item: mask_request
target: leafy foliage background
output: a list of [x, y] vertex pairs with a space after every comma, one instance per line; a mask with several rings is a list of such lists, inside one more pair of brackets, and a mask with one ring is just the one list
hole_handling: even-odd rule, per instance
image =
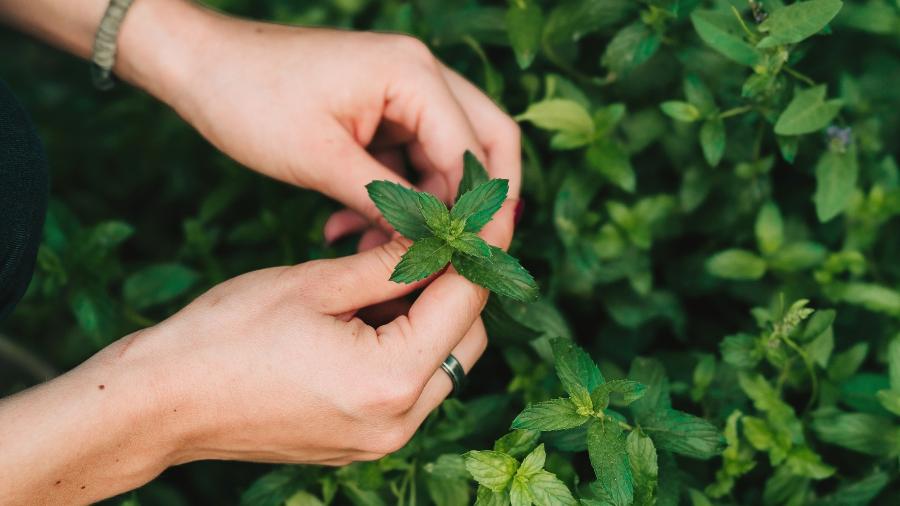
[[[890, 346], [900, 330], [900, 175], [896, 164], [900, 94], [900, 7], [892, 0], [847, 0], [825, 30], [802, 33], [809, 19], [763, 20], [784, 5], [782, 1], [618, 0], [513, 1], [219, 0], [207, 2], [232, 13], [280, 22], [409, 32], [428, 42], [442, 59], [478, 84], [523, 123], [526, 209], [513, 250], [542, 285], [543, 301], [529, 307], [493, 299], [486, 316], [494, 344], [475, 370], [463, 401], [447, 401], [406, 449], [382, 461], [338, 470], [204, 462], [174, 468], [126, 500], [143, 504], [308, 504], [331, 499], [334, 504], [468, 504], [476, 489], [454, 458], [468, 450], [489, 450], [527, 404], [560, 396], [549, 339], [572, 338], [597, 360], [607, 379], [624, 378], [635, 356], [650, 357], [665, 366], [674, 408], [706, 418], [724, 432], [728, 444], [722, 456], [704, 460], [659, 455], [671, 466], [665, 484], [661, 467], [656, 499], [636, 497], [636, 504], [898, 504], [900, 345]], [[123, 87], [104, 95], [91, 89], [86, 64], [4, 31], [0, 74], [27, 104], [47, 145], [53, 173], [53, 201], [35, 280], [26, 299], [2, 329], [2, 337], [38, 359], [1, 362], [0, 393], [13, 393], [51, 373], [71, 368], [117, 337], [160, 320], [210, 286], [247, 270], [351, 252], [352, 241], [325, 247], [320, 228], [335, 205], [312, 193], [266, 181], [217, 153], [170, 111], [142, 93]], [[576, 436], [545, 432], [546, 468], [583, 497], [593, 497], [594, 471]], [[763, 27], [773, 39], [754, 49]]]

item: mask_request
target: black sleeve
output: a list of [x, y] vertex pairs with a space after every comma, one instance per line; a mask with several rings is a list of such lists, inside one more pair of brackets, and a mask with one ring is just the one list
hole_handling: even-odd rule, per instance
[[46, 211], [49, 185], [46, 158], [42, 145], [28, 116], [4, 83], [0, 82], [0, 320], [5, 318], [24, 294], [31, 279]]

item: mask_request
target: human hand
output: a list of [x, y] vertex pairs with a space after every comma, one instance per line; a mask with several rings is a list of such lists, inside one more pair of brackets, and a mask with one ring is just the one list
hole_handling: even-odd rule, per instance
[[139, 18], [153, 18], [152, 5], [136, 3], [122, 30], [124, 73], [171, 105], [217, 147], [241, 163], [271, 177], [326, 194], [351, 208], [336, 215], [326, 226], [326, 238], [332, 240], [377, 222], [389, 230], [365, 192], [365, 185], [376, 178], [410, 185], [403, 162], [404, 151], [419, 176], [418, 187], [450, 203], [462, 174], [462, 154], [469, 149], [486, 165], [491, 177], [510, 180], [510, 199], [518, 199], [521, 180], [518, 125], [472, 84], [440, 63], [421, 42], [408, 36], [277, 25], [236, 19], [184, 4], [185, 13], [171, 14], [166, 18], [180, 24], [191, 24], [190, 41], [183, 44], [163, 43], [153, 47], [157, 53], [171, 51], [181, 54], [164, 72], [137, 72], [130, 61], [151, 61], [145, 42], [133, 40], [140, 31]]

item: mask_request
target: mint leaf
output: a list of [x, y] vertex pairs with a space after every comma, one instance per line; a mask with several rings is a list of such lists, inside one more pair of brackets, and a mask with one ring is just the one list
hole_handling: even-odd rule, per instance
[[651, 439], [635, 429], [626, 437], [626, 450], [634, 481], [635, 505], [653, 504], [657, 486], [658, 472], [657, 452]]
[[508, 37], [520, 69], [527, 69], [533, 61], [540, 46], [543, 21], [543, 14], [540, 7], [532, 0], [517, 2], [512, 2], [506, 13], [505, 19]]
[[716, 11], [696, 10], [691, 15], [691, 20], [695, 30], [702, 40], [711, 48], [733, 61], [746, 66], [755, 66], [759, 61], [761, 56], [759, 51], [743, 39], [741, 28], [734, 16], [725, 11]]
[[516, 459], [530, 452], [537, 443], [540, 438], [540, 432], [535, 430], [514, 430], [496, 441], [493, 449], [510, 455]]
[[199, 280], [199, 275], [191, 269], [179, 264], [167, 263], [149, 266], [129, 276], [123, 287], [125, 300], [134, 308], [140, 310], [168, 302], [182, 295], [192, 287]]
[[892, 420], [885, 417], [862, 413], [843, 413], [834, 411], [818, 414], [814, 417], [811, 427], [820, 440], [855, 451], [873, 456], [894, 457], [900, 454], [900, 426], [895, 425]]
[[540, 444], [523, 460], [517, 472], [517, 476], [527, 479], [536, 474], [543, 469], [546, 458], [546, 452], [543, 444]]
[[784, 236], [782, 215], [777, 205], [773, 202], [769, 201], [761, 207], [756, 219], [755, 226], [755, 233], [759, 250], [766, 255], [774, 253], [782, 246]]
[[766, 264], [764, 260], [755, 254], [749, 251], [737, 249], [730, 249], [718, 253], [709, 258], [706, 263], [706, 268], [709, 273], [715, 276], [727, 279], [738, 280], [755, 280], [760, 278], [765, 274], [766, 268]]
[[723, 436], [714, 425], [704, 419], [676, 410], [670, 409], [657, 412], [642, 420], [641, 428], [647, 435], [651, 437], [658, 448], [671, 451], [677, 454], [699, 459], [708, 459], [720, 453], [724, 447], [725, 443]]
[[721, 160], [725, 150], [726, 144], [726, 133], [723, 120], [717, 115], [713, 117], [705, 120], [700, 130], [699, 137], [702, 150], [707, 163], [712, 167], [716, 167]]
[[517, 477], [512, 480], [512, 484], [509, 492], [510, 506], [531, 506], [533, 502], [530, 490], [528, 488], [524, 480]]
[[599, 409], [604, 409], [608, 406], [611, 394], [616, 393], [621, 395], [621, 404], [626, 406], [643, 397], [646, 390], [644, 385], [636, 381], [616, 379], [618, 380], [611, 380], [598, 386], [591, 394], [594, 406]]
[[451, 220], [450, 213], [446, 206], [441, 201], [431, 194], [421, 192], [417, 194], [418, 200], [418, 208], [428, 228], [434, 236], [443, 237], [447, 237], [451, 235]]
[[470, 451], [465, 454], [465, 467], [479, 484], [495, 492], [503, 492], [510, 482], [518, 469], [519, 463], [513, 458], [503, 453], [489, 450], [485, 451]]
[[595, 128], [593, 120], [587, 110], [580, 103], [567, 99], [550, 99], [531, 104], [525, 112], [514, 118], [519, 121], [529, 121], [539, 128], [552, 131], [558, 132], [557, 137], [562, 136], [558, 142], [554, 137], [555, 143], [564, 141], [562, 145], [553, 146], [562, 149], [578, 147], [589, 144], [594, 136]]
[[684, 122], [693, 122], [698, 120], [701, 118], [701, 114], [697, 107], [690, 103], [682, 101], [667, 101], [660, 104], [660, 109], [667, 115], [676, 120]]
[[489, 176], [483, 165], [481, 164], [472, 152], [466, 151], [464, 155], [463, 166], [463, 176], [460, 182], [455, 200], [453, 201], [458, 201], [461, 196], [476, 187], [489, 181]]
[[611, 72], [618, 75], [625, 75], [651, 58], [659, 48], [661, 41], [659, 35], [643, 22], [638, 21], [624, 27], [618, 31], [607, 45], [601, 60], [602, 65]]
[[464, 232], [458, 237], [450, 239], [449, 244], [456, 250], [462, 253], [476, 257], [487, 258], [492, 255], [491, 247], [487, 243], [474, 233], [470, 232]]
[[506, 199], [508, 191], [508, 179], [493, 179], [479, 185], [462, 195], [456, 202], [450, 212], [450, 216], [455, 220], [465, 221], [465, 232], [478, 232], [491, 220], [493, 216], [501, 207]]
[[822, 155], [815, 168], [816, 182], [816, 188], [813, 198], [818, 218], [822, 222], [826, 222], [841, 214], [850, 205], [851, 199], [856, 188], [859, 170], [855, 149], [851, 147], [846, 153], [838, 153], [829, 151]]
[[839, 0], [809, 0], [796, 2], [790, 5], [775, 9], [758, 27], [760, 31], [770, 34], [756, 45], [760, 48], [767, 48], [779, 45], [797, 43], [821, 31], [837, 14], [844, 4]]
[[590, 392], [594, 391], [597, 387], [605, 381], [598, 366], [584, 350], [573, 343], [570, 339], [556, 338], [551, 341], [554, 358], [554, 363], [557, 374], [566, 392], [572, 396], [572, 392], [581, 389]]
[[400, 283], [411, 283], [423, 279], [440, 270], [450, 261], [454, 249], [442, 240], [435, 237], [427, 237], [414, 242], [403, 256], [391, 275], [390, 280]]
[[622, 429], [616, 422], [609, 420], [592, 422], [588, 427], [587, 442], [590, 461], [598, 480], [598, 484], [609, 500], [610, 504], [617, 506], [627, 506], [632, 503], [634, 488], [633, 477], [627, 454], [626, 439]]
[[509, 506], [510, 502], [508, 494], [505, 490], [501, 492], [496, 492], [482, 485], [480, 485], [477, 489], [475, 506]]
[[551, 431], [567, 429], [580, 426], [590, 418], [586, 415], [579, 414], [574, 403], [568, 399], [561, 398], [532, 404], [519, 414], [512, 423], [511, 428], [516, 429], [530, 429], [542, 431]]
[[517, 260], [498, 247], [491, 246], [491, 258], [480, 258], [458, 253], [452, 255], [452, 261], [453, 265], [459, 273], [474, 283], [484, 287], [498, 294], [506, 296], [521, 302], [530, 302], [536, 300], [539, 294], [537, 285], [531, 275], [519, 264]]
[[801, 135], [817, 131], [827, 126], [838, 113], [843, 102], [839, 99], [825, 101], [826, 91], [826, 85], [819, 85], [806, 89], [798, 89], [792, 100], [778, 118], [775, 127], [775, 133], [781, 135]]
[[530, 491], [535, 505], [538, 506], [577, 506], [577, 502], [568, 488], [556, 475], [545, 470], [541, 470], [528, 480], [528, 487]]
[[388, 181], [372, 181], [366, 187], [370, 197], [389, 224], [402, 235], [410, 239], [415, 240], [430, 236], [431, 234], [419, 209], [419, 192], [406, 188], [399, 184]]

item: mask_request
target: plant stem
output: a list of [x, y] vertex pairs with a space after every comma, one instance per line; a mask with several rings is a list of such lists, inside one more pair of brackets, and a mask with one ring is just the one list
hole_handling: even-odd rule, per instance
[[809, 77], [799, 72], [788, 66], [784, 66], [783, 70], [795, 78], [811, 86], [816, 85], [815, 81]]
[[740, 13], [737, 8], [732, 5], [731, 7], [732, 11], [739, 22], [739, 23], [749, 39], [755, 43], [756, 35], [748, 28], [743, 19]]
[[55, 369], [49, 364], [26, 349], [20, 346], [4, 335], [0, 333], [0, 360], [4, 360], [11, 363], [32, 376], [36, 380], [42, 382], [51, 379], [57, 375]]
[[741, 106], [726, 110], [719, 114], [719, 119], [724, 119], [742, 114], [749, 111], [753, 110], [753, 106], [748, 105], [746, 106]]
[[786, 336], [784, 336], [782, 340], [799, 355], [803, 361], [810, 377], [811, 385], [811, 390], [810, 397], [804, 410], [805, 413], [811, 408], [817, 397], [818, 391], [818, 381], [813, 364], [807, 353], [797, 344], [793, 340]]

